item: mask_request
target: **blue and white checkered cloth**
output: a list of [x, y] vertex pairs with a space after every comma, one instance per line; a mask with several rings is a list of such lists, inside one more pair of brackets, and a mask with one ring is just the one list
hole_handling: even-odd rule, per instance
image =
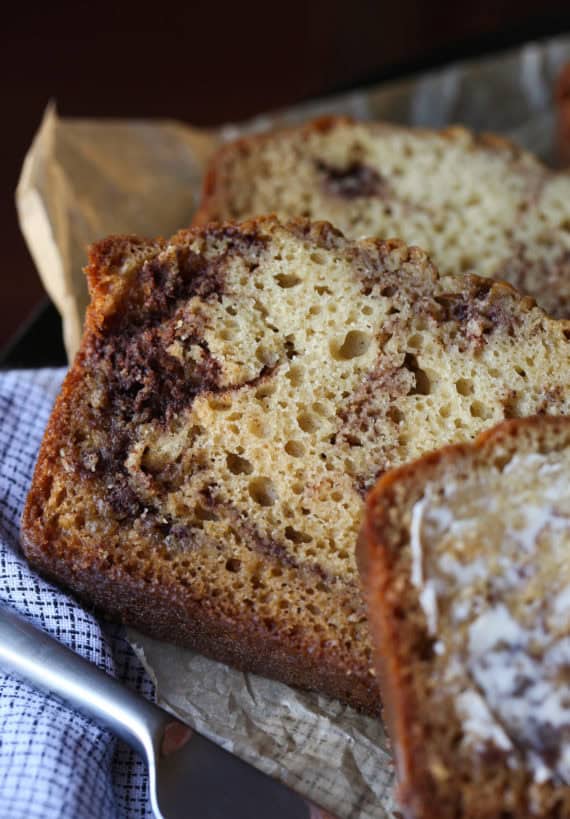
[[[147, 777], [144, 763], [126, 746], [93, 722], [0, 670], [0, 819], [92, 819], [108, 819], [152, 817], [147, 797]], [[148, 698], [153, 698], [153, 687], [140, 663], [124, 639], [120, 627], [101, 624], [72, 599], [33, 573], [19, 551], [19, 522], [42, 435], [54, 400], [64, 375], [63, 369], [0, 372], [0, 598], [27, 618], [84, 657]]]

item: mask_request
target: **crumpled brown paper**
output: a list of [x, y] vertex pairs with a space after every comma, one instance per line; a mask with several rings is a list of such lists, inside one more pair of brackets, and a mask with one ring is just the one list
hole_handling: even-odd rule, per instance
[[[531, 44], [502, 56], [460, 64], [422, 76], [303, 105], [279, 113], [261, 116], [240, 126], [229, 125], [214, 132], [165, 121], [120, 121], [60, 119], [50, 105], [25, 161], [16, 197], [21, 227], [46, 288], [63, 317], [66, 348], [71, 357], [78, 346], [87, 296], [82, 270], [87, 243], [110, 233], [131, 232], [147, 235], [167, 235], [188, 224], [197, 205], [204, 165], [221, 140], [330, 112], [432, 127], [460, 123], [478, 130], [500, 132], [555, 164], [555, 117], [551, 98], [555, 79], [563, 64], [570, 60], [570, 37], [563, 37], [541, 44]], [[298, 692], [276, 682], [240, 673], [198, 655], [130, 632], [130, 639], [157, 682], [159, 703], [231, 750], [289, 784], [344, 819], [371, 819], [388, 815], [393, 809], [391, 798], [393, 769], [382, 725], [324, 697]]]
[[244, 674], [192, 652], [159, 642], [129, 630], [127, 637], [157, 683], [160, 704], [227, 749], [287, 784], [342, 819], [379, 819], [392, 815], [393, 765], [381, 721], [364, 716], [353, 709], [319, 695], [294, 690], [283, 684], [251, 674]]
[[78, 347], [88, 294], [82, 269], [86, 262], [86, 245], [111, 233], [134, 233], [145, 236], [170, 235], [180, 227], [187, 226], [198, 203], [203, 167], [219, 140], [217, 135], [171, 122], [60, 119], [54, 105], [50, 104], [24, 163], [16, 195], [16, 200], [21, 227], [45, 287], [63, 318], [65, 347], [71, 359]]

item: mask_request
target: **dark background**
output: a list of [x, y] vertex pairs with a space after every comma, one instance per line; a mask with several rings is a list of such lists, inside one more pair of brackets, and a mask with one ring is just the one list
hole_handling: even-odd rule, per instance
[[392, 78], [456, 59], [484, 54], [533, 39], [570, 31], [570, 0], [500, 0], [471, 3], [445, 0], [364, 0], [315, 2], [291, 0], [285, 3], [203, 2], [71, 2], [18, 4], [4, 12], [0, 34], [0, 77], [4, 86], [2, 144], [0, 167], [3, 266], [0, 305], [0, 363], [49, 363], [63, 359], [58, 322], [54, 312], [44, 310], [44, 292], [17, 226], [13, 196], [22, 161], [49, 99], [55, 99], [60, 114], [73, 116], [174, 117], [196, 125], [213, 125], [366, 83]]

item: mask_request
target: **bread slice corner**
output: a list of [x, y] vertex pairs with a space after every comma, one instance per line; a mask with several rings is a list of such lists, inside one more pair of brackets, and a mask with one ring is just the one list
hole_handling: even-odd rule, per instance
[[570, 713], [567, 678], [570, 625], [570, 418], [540, 416], [506, 421], [469, 443], [447, 447], [387, 473], [370, 493], [358, 546], [358, 561], [364, 588], [383, 699], [398, 768], [399, 796], [405, 816], [414, 819], [488, 819], [499, 816], [535, 816], [544, 819], [570, 815]]

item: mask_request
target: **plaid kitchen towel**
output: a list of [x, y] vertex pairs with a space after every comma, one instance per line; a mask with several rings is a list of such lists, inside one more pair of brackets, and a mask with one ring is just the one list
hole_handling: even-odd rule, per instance
[[[145, 764], [126, 746], [93, 722], [0, 670], [0, 819], [58, 818], [83, 819], [131, 817], [152, 817], [147, 797], [147, 782]], [[16, 609], [37, 626], [46, 631], [84, 657], [148, 698], [153, 698], [152, 684], [118, 628], [101, 624], [73, 600], [30, 570], [19, 550], [19, 522], [42, 435], [54, 400], [65, 373], [60, 368], [31, 371], [0, 372], [0, 594], [2, 601]]]

